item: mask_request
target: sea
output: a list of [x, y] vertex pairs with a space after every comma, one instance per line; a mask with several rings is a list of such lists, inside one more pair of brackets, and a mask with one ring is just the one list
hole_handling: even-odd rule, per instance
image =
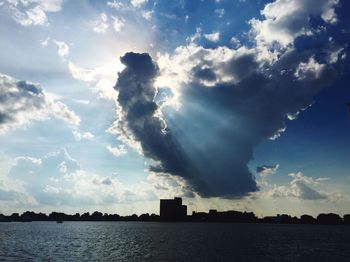
[[0, 261], [139, 261], [233, 261], [247, 262], [254, 261], [272, 262], [293, 261], [318, 262], [343, 261], [350, 262], [350, 226], [336, 225], [303, 225], [269, 224], [213, 223], [172, 223], [150, 222], [65, 222], [61, 224], [53, 222], [31, 222], [27, 223], [14, 222], [10, 223], [0, 223]]

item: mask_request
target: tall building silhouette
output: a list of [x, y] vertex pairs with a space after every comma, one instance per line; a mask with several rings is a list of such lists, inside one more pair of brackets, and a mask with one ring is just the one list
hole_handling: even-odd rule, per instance
[[182, 205], [182, 198], [176, 197], [173, 199], [161, 199], [160, 202], [160, 219], [164, 221], [180, 221], [185, 219], [187, 215], [187, 207], [186, 205]]

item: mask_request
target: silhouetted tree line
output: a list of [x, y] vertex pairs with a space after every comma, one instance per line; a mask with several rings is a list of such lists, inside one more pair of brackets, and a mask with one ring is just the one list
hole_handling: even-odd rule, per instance
[[160, 216], [153, 214], [148, 214], [148, 213], [138, 216], [135, 214], [128, 216], [121, 216], [117, 214], [111, 214], [103, 213], [96, 211], [92, 213], [87, 212], [82, 214], [77, 213], [73, 215], [71, 215], [59, 212], [53, 212], [48, 215], [42, 213], [38, 213], [27, 211], [22, 214], [14, 213], [12, 215], [6, 216], [0, 213], [0, 222], [20, 222], [43, 221], [158, 221]]
[[[191, 216], [187, 216], [180, 221], [186, 222], [226, 222], [249, 223], [266, 223], [289, 224], [345, 224], [350, 225], [350, 214], [345, 215], [342, 217], [337, 214], [332, 213], [326, 214], [320, 214], [315, 218], [309, 215], [303, 215], [299, 218], [284, 214], [275, 216], [267, 216], [263, 218], [259, 218], [252, 212], [227, 211], [219, 212], [215, 210], [210, 210], [209, 213], [201, 212], [193, 212]], [[121, 216], [117, 214], [109, 214], [96, 211], [92, 213], [87, 212], [82, 214], [77, 213], [73, 215], [71, 215], [59, 212], [53, 212], [48, 215], [42, 213], [38, 213], [27, 211], [22, 214], [14, 213], [8, 216], [0, 214], [0, 222], [20, 222], [43, 221], [163, 221], [159, 215], [146, 213], [139, 216], [135, 214], [128, 216]]]

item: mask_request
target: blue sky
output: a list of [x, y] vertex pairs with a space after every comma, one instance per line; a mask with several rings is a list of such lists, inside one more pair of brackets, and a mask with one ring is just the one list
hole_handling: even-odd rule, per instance
[[96, 210], [124, 214], [158, 211], [158, 199], [164, 197], [183, 196], [190, 210], [225, 209], [252, 210], [259, 215], [282, 213], [296, 214], [328, 212], [347, 213], [349, 204], [350, 162], [350, 124], [346, 103], [350, 101], [349, 78], [349, 2], [334, 0], [323, 0], [316, 6], [309, 0], [244, 1], [212, 0], [191, 1], [121, 0], [102, 1], [38, 0], [1, 0], [0, 8], [0, 213], [20, 212], [25, 210], [79, 212]]

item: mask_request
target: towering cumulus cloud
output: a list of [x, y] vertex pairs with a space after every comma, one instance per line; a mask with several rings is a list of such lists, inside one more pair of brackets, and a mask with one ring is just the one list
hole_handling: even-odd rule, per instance
[[[238, 173], [236, 177], [230, 177], [226, 181], [222, 179], [222, 170], [218, 170], [209, 174], [203, 167], [209, 164], [208, 162], [198, 166], [194, 158], [186, 154], [187, 149], [183, 148], [175, 138], [163, 119], [159, 107], [154, 101], [157, 91], [154, 85], [154, 81], [158, 73], [158, 68], [148, 54], [142, 54], [128, 53], [120, 59], [126, 67], [120, 74], [116, 86], [118, 93], [118, 101], [121, 108], [119, 126], [120, 131], [132, 140], [139, 141], [144, 155], [149, 158], [153, 159], [157, 163], [150, 168], [152, 172], [170, 174], [185, 179], [191, 188], [203, 196], [229, 195], [234, 196], [241, 195], [256, 190], [256, 184], [246, 167], [240, 171], [244, 170], [244, 173]], [[220, 169], [230, 169], [230, 166], [223, 166]], [[208, 152], [209, 155], [217, 152]], [[231, 171], [227, 170], [226, 175]], [[183, 144], [183, 146], [192, 146]]]
[[194, 171], [190, 166], [187, 158], [182, 149], [175, 139], [162, 118], [158, 106], [154, 101], [157, 91], [154, 85], [154, 81], [159, 69], [148, 54], [127, 53], [120, 60], [126, 67], [119, 75], [118, 81], [115, 88], [118, 92], [118, 102], [122, 109], [120, 117], [119, 126], [122, 133], [133, 140], [139, 141], [141, 145], [144, 156], [152, 159], [157, 162], [151, 168], [152, 172], [171, 174], [183, 177], [191, 183], [197, 191], [203, 187], [198, 187], [199, 183], [198, 179], [195, 179], [195, 175]]
[[[234, 49], [224, 46], [209, 49], [192, 43], [186, 46], [179, 46], [173, 53], [160, 55], [157, 61], [159, 69], [147, 54], [137, 54], [129, 53], [121, 58], [126, 67], [119, 77], [116, 88], [119, 92], [118, 101], [122, 110], [121, 130], [126, 134], [131, 133], [134, 140], [139, 141], [145, 156], [159, 162], [150, 170], [181, 176], [196, 192], [205, 197], [217, 196], [222, 197], [241, 197], [258, 190], [254, 177], [247, 164], [253, 159], [254, 149], [264, 140], [278, 138], [286, 129], [286, 121], [296, 119], [299, 113], [313, 104], [315, 95], [335, 77], [337, 64], [345, 63], [346, 47], [327, 31], [327, 26], [331, 26], [337, 22], [335, 11], [337, 1], [320, 1], [320, 6], [311, 5], [309, 1], [284, 1], [280, 0], [267, 5], [262, 12], [262, 20], [252, 19], [250, 34], [252, 38], [251, 44]], [[155, 96], [162, 87], [170, 89], [181, 106], [179, 111], [163, 109], [165, 122], [159, 108], [155, 102]], [[282, 18], [280, 14], [283, 10], [287, 12]], [[297, 25], [292, 21], [301, 21]]]

